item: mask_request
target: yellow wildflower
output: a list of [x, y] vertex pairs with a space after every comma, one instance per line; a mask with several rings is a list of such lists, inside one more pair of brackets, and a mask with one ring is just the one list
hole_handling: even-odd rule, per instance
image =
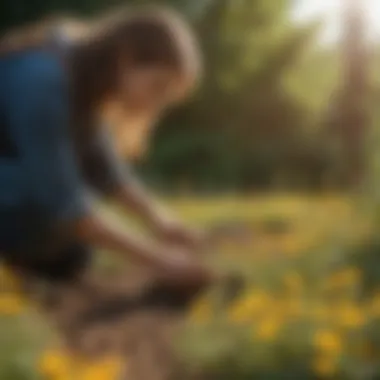
[[229, 317], [231, 321], [236, 322], [249, 322], [253, 317], [256, 313], [262, 311], [266, 309], [271, 301], [269, 296], [265, 292], [261, 291], [255, 291], [242, 296], [229, 310]]
[[363, 310], [358, 305], [350, 304], [351, 303], [343, 305], [342, 306], [338, 311], [338, 314], [340, 322], [342, 326], [352, 328], [359, 327], [363, 325], [366, 317]]
[[328, 288], [339, 288], [347, 286], [352, 286], [357, 285], [360, 281], [361, 277], [361, 273], [359, 269], [354, 267], [352, 267], [341, 271], [335, 274], [328, 280], [326, 284]]
[[331, 354], [335, 355], [339, 355], [342, 350], [342, 340], [339, 334], [333, 331], [327, 330], [319, 330], [315, 333], [314, 340], [314, 344], [317, 349], [322, 352]]
[[334, 358], [327, 356], [319, 356], [314, 360], [313, 364], [313, 368], [316, 374], [317, 374], [323, 378], [328, 378], [332, 377], [336, 374], [337, 370], [337, 364]]
[[10, 293], [5, 293], [0, 295], [0, 315], [13, 315], [11, 316], [17, 315], [23, 312], [27, 306], [27, 304], [26, 300], [21, 297], [21, 296]]
[[260, 323], [256, 331], [256, 336], [261, 340], [266, 341], [270, 341], [274, 339], [277, 335], [280, 329], [281, 325], [280, 321], [275, 316], [264, 319], [261, 323]]
[[81, 380], [117, 380], [120, 376], [122, 372], [123, 368], [123, 362], [121, 358], [113, 357], [109, 357], [102, 360], [97, 363], [91, 363], [86, 367], [82, 373]]
[[240, 303], [238, 303], [234, 305], [228, 310], [228, 316], [230, 321], [232, 322], [239, 323], [243, 323], [248, 322], [251, 320], [251, 316], [244, 304]]
[[245, 303], [248, 305], [250, 309], [254, 311], [261, 310], [269, 305], [271, 298], [265, 291], [259, 291], [261, 290], [257, 291], [254, 291], [248, 294], [245, 298]]
[[59, 351], [51, 350], [45, 352], [41, 357], [38, 364], [38, 369], [40, 374], [45, 377], [57, 379], [55, 378], [61, 378], [68, 377], [70, 372], [70, 362], [65, 354]]

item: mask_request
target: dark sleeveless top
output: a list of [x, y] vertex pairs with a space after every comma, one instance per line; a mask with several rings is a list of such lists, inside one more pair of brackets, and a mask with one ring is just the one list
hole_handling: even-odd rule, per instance
[[119, 160], [113, 148], [110, 137], [105, 128], [94, 128], [94, 131], [81, 146], [79, 153], [75, 148], [76, 144], [70, 132], [71, 109], [67, 76], [60, 60], [50, 49], [41, 48], [7, 55], [0, 58], [0, 252], [5, 250], [9, 253], [43, 245], [50, 239], [50, 234], [60, 222], [78, 219], [87, 214], [92, 206], [89, 194], [95, 192], [106, 194], [128, 181], [129, 173], [124, 163]]

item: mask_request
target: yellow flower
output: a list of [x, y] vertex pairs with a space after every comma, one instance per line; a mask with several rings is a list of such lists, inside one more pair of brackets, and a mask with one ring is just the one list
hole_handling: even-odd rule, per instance
[[314, 360], [313, 364], [313, 368], [316, 373], [317, 374], [323, 378], [327, 378], [332, 377], [336, 374], [337, 368], [337, 364], [334, 358], [327, 356], [319, 356]]
[[17, 315], [23, 312], [27, 306], [27, 304], [26, 300], [21, 297], [22, 296], [11, 294], [6, 293], [0, 295], [0, 315]]
[[352, 304], [345, 304], [339, 309], [338, 310], [338, 314], [339, 320], [342, 326], [352, 328], [359, 327], [363, 325], [365, 321], [365, 315], [363, 309], [362, 310], [359, 306]]
[[258, 291], [253, 291], [246, 296], [244, 301], [248, 306], [250, 309], [256, 311], [261, 309], [267, 307], [271, 300], [271, 298], [269, 294], [262, 290], [256, 290]]
[[314, 340], [314, 346], [320, 351], [334, 355], [339, 355], [342, 350], [342, 340], [339, 334], [333, 331], [327, 330], [319, 330], [315, 333]]
[[233, 305], [231, 307], [228, 312], [230, 320], [233, 322], [247, 322], [251, 321], [255, 314], [260, 311], [264, 311], [268, 307], [271, 300], [269, 296], [263, 291], [254, 291], [247, 294], [243, 296]]
[[96, 363], [90, 363], [83, 371], [80, 380], [117, 380], [119, 379], [123, 369], [123, 362], [121, 358], [113, 357], [109, 357], [103, 359]]
[[238, 303], [234, 305], [228, 310], [228, 317], [231, 322], [239, 323], [243, 323], [248, 322], [251, 320], [251, 316], [244, 304]]
[[52, 378], [56, 379], [56, 378], [60, 377], [64, 378], [66, 376], [70, 373], [70, 362], [65, 354], [59, 351], [51, 350], [45, 352], [41, 357], [38, 364], [38, 370], [41, 375], [45, 377]]
[[270, 341], [274, 339], [277, 335], [280, 329], [281, 325], [280, 321], [274, 316], [273, 316], [263, 320], [259, 325], [256, 331], [256, 336], [261, 340], [266, 341]]
[[328, 288], [341, 288], [341, 287], [357, 285], [360, 281], [361, 277], [361, 273], [359, 269], [354, 267], [352, 267], [341, 271], [335, 274], [329, 279], [328, 278], [327, 284], [326, 284]]

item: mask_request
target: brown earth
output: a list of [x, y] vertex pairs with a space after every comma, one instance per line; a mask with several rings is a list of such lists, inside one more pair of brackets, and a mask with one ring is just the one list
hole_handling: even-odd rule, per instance
[[119, 357], [125, 357], [128, 371], [120, 380], [175, 380], [184, 378], [177, 373], [179, 369], [179, 364], [174, 351], [173, 344], [177, 330], [180, 325], [186, 311], [186, 306], [175, 307], [169, 302], [157, 300], [161, 295], [146, 296], [155, 286], [151, 280], [142, 274], [132, 275], [128, 273], [124, 276], [99, 276], [85, 279], [81, 285], [66, 286], [49, 291], [48, 297], [44, 299], [44, 310], [56, 326], [66, 344], [77, 354], [93, 360], [100, 358], [105, 355], [115, 354]]
[[[149, 275], [140, 271], [130, 270], [123, 273], [98, 273], [89, 275], [76, 284], [51, 288], [38, 292], [42, 298], [39, 303], [43, 306], [44, 312], [57, 328], [64, 342], [77, 354], [95, 360], [105, 355], [114, 354], [125, 358], [127, 371], [120, 380], [186, 380], [190, 380], [184, 371], [177, 357], [173, 346], [179, 329], [194, 298], [205, 289], [198, 288], [178, 290], [160, 285]], [[224, 291], [227, 300], [239, 293], [242, 283], [235, 277], [230, 277], [224, 284]], [[222, 228], [214, 233], [215, 241], [212, 245], [216, 246], [221, 237], [226, 237], [226, 230]], [[241, 236], [235, 232], [235, 240], [242, 240]], [[247, 230], [242, 229], [245, 236]]]

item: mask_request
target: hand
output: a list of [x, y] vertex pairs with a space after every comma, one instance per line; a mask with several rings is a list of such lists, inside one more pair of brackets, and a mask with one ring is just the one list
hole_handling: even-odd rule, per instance
[[158, 226], [156, 230], [159, 238], [163, 240], [169, 244], [181, 246], [189, 249], [198, 251], [203, 246], [206, 241], [205, 235], [200, 231], [196, 229], [192, 229], [182, 225], [178, 222], [170, 220], [161, 220], [158, 222]]
[[168, 252], [166, 252], [167, 260], [166, 258], [164, 266], [158, 275], [159, 280], [169, 286], [187, 289], [207, 287], [215, 281], [216, 281], [216, 275], [208, 268], [197, 260], [194, 256], [187, 252], [178, 250]]

